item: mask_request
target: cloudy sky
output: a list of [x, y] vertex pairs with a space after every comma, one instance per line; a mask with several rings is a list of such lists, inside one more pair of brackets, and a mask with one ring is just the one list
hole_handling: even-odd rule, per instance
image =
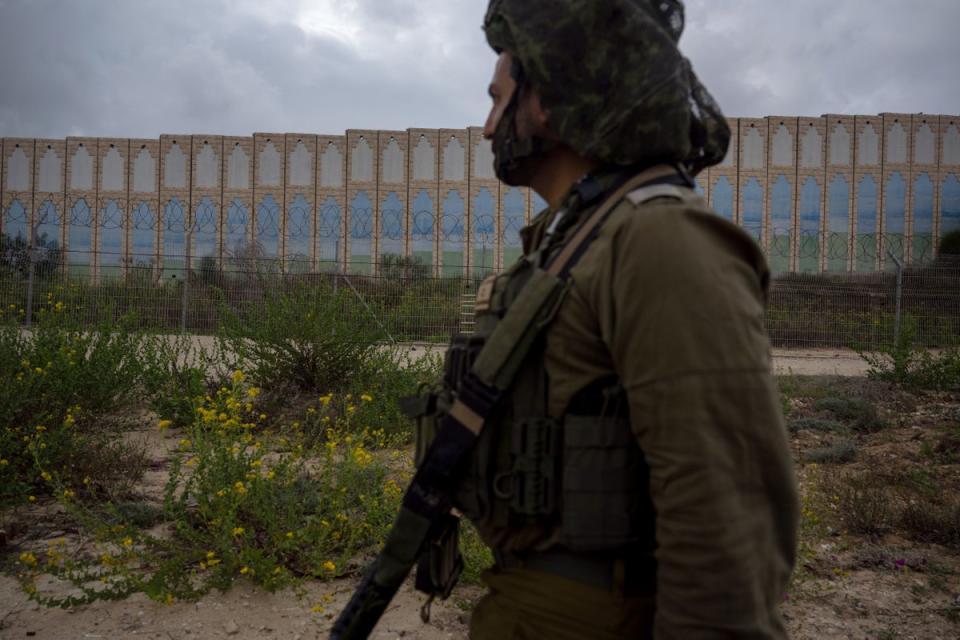
[[[63, 137], [68, 135], [154, 137], [162, 133], [250, 134], [255, 131], [339, 133], [348, 128], [464, 127], [483, 123], [487, 107], [486, 87], [494, 59], [479, 30], [487, 0], [0, 0], [0, 136]], [[960, 36], [960, 3], [955, 0], [802, 0], [687, 0], [687, 29], [680, 44], [728, 116], [901, 112], [960, 113]]]

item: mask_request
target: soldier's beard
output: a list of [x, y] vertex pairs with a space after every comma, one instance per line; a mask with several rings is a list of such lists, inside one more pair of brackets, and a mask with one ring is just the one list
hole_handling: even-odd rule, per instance
[[556, 146], [557, 142], [538, 136], [520, 137], [517, 131], [518, 98], [520, 91], [519, 86], [514, 92], [495, 129], [492, 144], [494, 156], [494, 167], [497, 178], [506, 184], [512, 186], [530, 186], [532, 178], [537, 172], [545, 153]]

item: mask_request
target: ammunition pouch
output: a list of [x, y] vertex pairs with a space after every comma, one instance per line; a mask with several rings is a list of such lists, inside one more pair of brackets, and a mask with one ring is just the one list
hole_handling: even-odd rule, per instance
[[442, 521], [437, 528], [439, 534], [428, 541], [428, 545], [418, 559], [415, 581], [415, 589], [430, 596], [421, 611], [421, 617], [425, 623], [429, 620], [430, 605], [435, 597], [445, 599], [449, 596], [459, 579], [464, 567], [463, 557], [459, 551], [459, 518], [449, 514], [442, 517]]

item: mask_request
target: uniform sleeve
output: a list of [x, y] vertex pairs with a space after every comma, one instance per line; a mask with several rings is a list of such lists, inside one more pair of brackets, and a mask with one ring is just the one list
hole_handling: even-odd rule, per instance
[[798, 519], [797, 491], [775, 384], [770, 373], [768, 340], [763, 327], [763, 262], [753, 245], [738, 230], [710, 214], [686, 209], [680, 204], [653, 204], [634, 212], [635, 220], [616, 229], [606, 263], [612, 285], [595, 289], [601, 331], [628, 394], [633, 429], [651, 470], [651, 497], [655, 508], [658, 569], [655, 635], [656, 639], [757, 638], [786, 638], [779, 608], [793, 563]]

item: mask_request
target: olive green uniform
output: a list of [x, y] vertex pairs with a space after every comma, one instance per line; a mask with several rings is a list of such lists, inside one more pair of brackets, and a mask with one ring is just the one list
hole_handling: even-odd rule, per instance
[[[571, 273], [571, 286], [546, 332], [547, 408], [552, 417], [563, 417], [576, 394], [596, 380], [617, 376], [626, 390], [631, 427], [649, 468], [649, 491], [655, 513], [656, 568], [626, 570], [650, 572], [647, 589], [604, 588], [521, 566], [495, 568], [484, 575], [490, 591], [475, 610], [471, 624], [471, 638], [786, 638], [778, 609], [793, 565], [798, 519], [797, 491], [775, 384], [770, 371], [769, 343], [762, 320], [769, 274], [759, 248], [745, 233], [707, 208], [703, 201], [662, 198], [639, 204], [622, 200]], [[539, 245], [553, 214], [545, 210], [523, 232], [527, 255]], [[567, 197], [567, 234], [597, 204], [580, 211], [576, 194]], [[627, 576], [627, 582], [644, 583], [643, 576]]]

